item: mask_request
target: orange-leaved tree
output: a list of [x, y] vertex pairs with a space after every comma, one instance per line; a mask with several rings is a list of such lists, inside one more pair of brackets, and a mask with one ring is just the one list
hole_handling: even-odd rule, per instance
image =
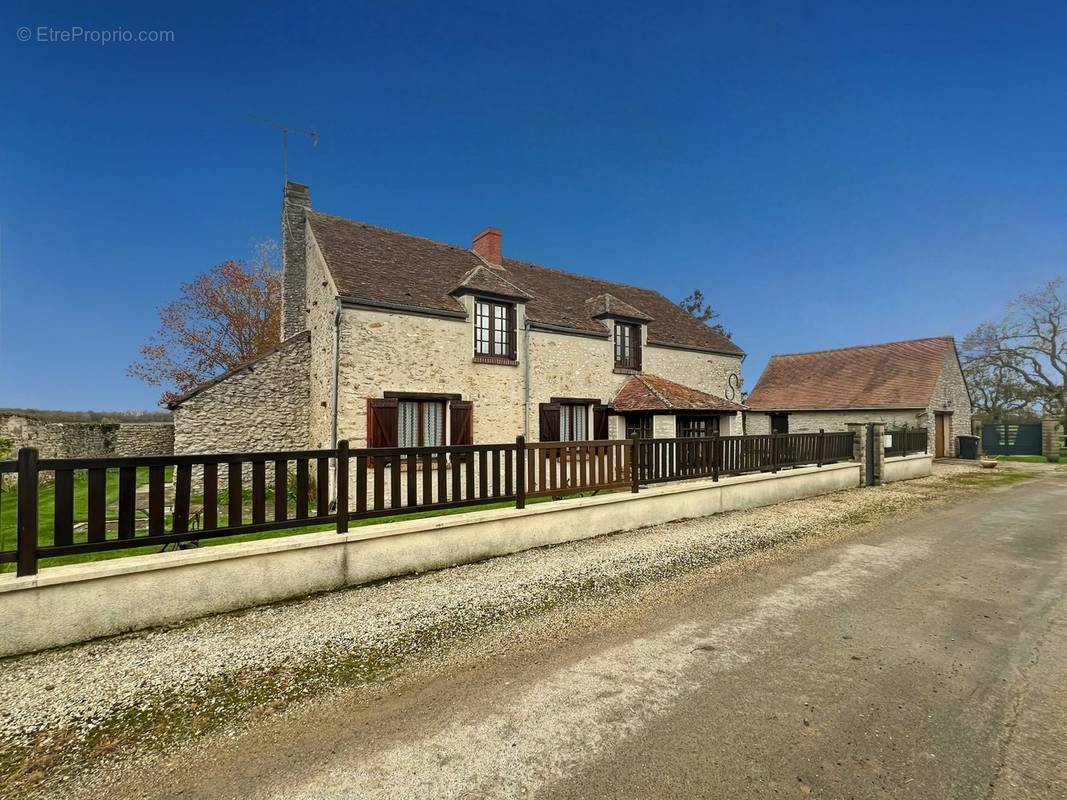
[[226, 261], [182, 286], [179, 298], [160, 309], [159, 329], [141, 346], [141, 357], [128, 368], [128, 374], [163, 388], [162, 403], [171, 402], [198, 385], [261, 354], [277, 344], [280, 338], [281, 279], [275, 242], [258, 245], [251, 261]]

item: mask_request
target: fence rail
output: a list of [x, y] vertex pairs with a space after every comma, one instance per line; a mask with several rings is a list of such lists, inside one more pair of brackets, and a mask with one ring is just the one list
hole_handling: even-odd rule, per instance
[[906, 426], [900, 429], [892, 430], [886, 430], [887, 444], [884, 452], [886, 457], [904, 456], [908, 455], [928, 452], [928, 437], [926, 428], [910, 428]]
[[637, 445], [637, 467], [639, 483], [648, 484], [712, 476], [715, 481], [721, 475], [736, 475], [753, 472], [776, 472], [781, 469], [809, 465], [817, 466], [853, 458], [853, 433], [821, 432], [815, 433], [777, 434], [754, 436], [727, 436], [696, 439], [678, 438], [640, 440]]
[[329, 525], [344, 533], [352, 520], [508, 502], [523, 509], [528, 499], [629, 488], [665, 482], [823, 464], [852, 458], [852, 433], [822, 433], [760, 436], [732, 436], [695, 439], [643, 439], [526, 443], [521, 435], [513, 443], [434, 447], [353, 449], [343, 440], [336, 449], [176, 456], [67, 459], [39, 459], [34, 448], [20, 449], [17, 461], [0, 461], [0, 511], [11, 501], [12, 490], [2, 490], [5, 475], [17, 475], [15, 550], [0, 550], [0, 563], [16, 563], [17, 575], [36, 574], [39, 559], [149, 546], [163, 548], [227, 536]]

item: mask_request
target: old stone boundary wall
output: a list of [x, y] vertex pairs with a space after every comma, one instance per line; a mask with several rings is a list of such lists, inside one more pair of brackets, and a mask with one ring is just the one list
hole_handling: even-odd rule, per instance
[[[627, 492], [535, 504], [524, 509], [505, 508], [359, 527], [345, 534], [325, 532], [48, 568], [33, 576], [0, 575], [0, 617], [8, 622], [0, 642], [0, 657], [266, 604], [399, 576], [484, 560], [526, 550], [669, 522], [773, 504], [857, 487], [861, 465], [844, 463], [711, 480], [689, 481], [650, 487], [635, 495]], [[926, 455], [887, 460], [886, 480], [930, 475], [932, 458]]]
[[174, 425], [168, 422], [154, 423], [52, 422], [26, 415], [0, 412], [0, 459], [14, 459], [20, 447], [37, 447], [40, 458], [92, 458], [99, 457], [171, 455], [174, 451]]

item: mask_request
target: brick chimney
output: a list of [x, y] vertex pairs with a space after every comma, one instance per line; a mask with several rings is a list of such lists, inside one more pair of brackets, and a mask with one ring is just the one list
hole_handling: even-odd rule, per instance
[[485, 229], [474, 237], [472, 247], [474, 252], [491, 264], [502, 265], [502, 231], [496, 228], [490, 227]]
[[284, 340], [307, 329], [306, 310], [306, 257], [305, 253], [306, 239], [305, 231], [306, 213], [311, 206], [309, 186], [289, 181], [284, 186], [282, 213], [282, 296], [281, 337]]

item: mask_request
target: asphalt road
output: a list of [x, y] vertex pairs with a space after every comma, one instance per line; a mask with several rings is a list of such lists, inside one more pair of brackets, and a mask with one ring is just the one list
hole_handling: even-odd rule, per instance
[[159, 790], [167, 796], [298, 798], [467, 798], [486, 797], [615, 798], [1067, 798], [1067, 482], [1043, 479], [981, 495], [964, 505], [933, 511], [786, 559], [758, 563], [599, 633], [508, 657], [353, 708], [338, 704], [286, 723], [285, 735], [247, 741], [226, 757], [199, 766], [178, 785]]

